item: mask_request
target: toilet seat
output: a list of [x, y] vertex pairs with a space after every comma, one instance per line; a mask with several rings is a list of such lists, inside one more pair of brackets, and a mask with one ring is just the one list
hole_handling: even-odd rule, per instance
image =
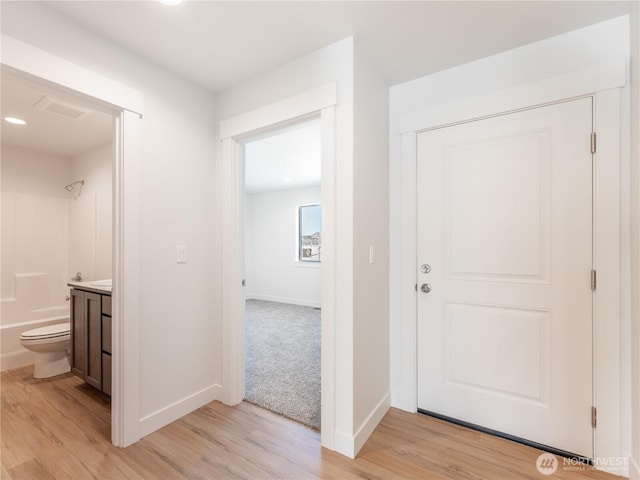
[[70, 332], [70, 323], [60, 323], [62, 324], [57, 324], [41, 327], [23, 332], [20, 337], [20, 340], [37, 340], [58, 339], [61, 337], [69, 336]]
[[70, 322], [66, 322], [28, 330], [22, 333], [20, 337], [20, 344], [26, 349], [34, 352], [34, 365], [33, 378], [47, 378], [63, 374], [70, 371], [69, 357], [69, 352], [71, 336], [70, 331]]

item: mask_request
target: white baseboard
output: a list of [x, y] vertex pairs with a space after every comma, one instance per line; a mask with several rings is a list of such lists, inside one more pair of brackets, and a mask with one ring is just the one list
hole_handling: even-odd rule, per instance
[[354, 447], [355, 455], [357, 455], [360, 450], [388, 411], [390, 407], [390, 392], [386, 392], [388, 393], [383, 397], [357, 431], [354, 440]]
[[629, 469], [628, 476], [630, 480], [640, 480], [640, 461], [636, 461], [633, 457], [629, 457]]
[[395, 391], [391, 391], [391, 406], [410, 413], [416, 413], [417, 411], [416, 399], [414, 395], [409, 395], [404, 392]]
[[321, 301], [283, 297], [260, 294], [247, 294], [244, 299], [251, 300], [261, 300], [294, 305], [306, 306], [320, 308], [321, 306]]
[[20, 367], [32, 364], [35, 362], [35, 353], [24, 349], [20, 351], [4, 352], [0, 357], [0, 370], [3, 371]]
[[222, 387], [219, 385], [212, 385], [177, 402], [140, 419], [139, 424], [139, 433], [141, 438], [169, 424], [187, 414], [211, 402], [222, 398]]
[[335, 435], [335, 451], [350, 458], [354, 459], [389, 409], [390, 407], [390, 393], [388, 392], [380, 401], [368, 416], [353, 436], [340, 430], [336, 430]]
[[335, 434], [334, 450], [339, 453], [349, 458], [353, 459], [355, 458], [354, 441], [354, 437], [347, 433], [336, 429]]

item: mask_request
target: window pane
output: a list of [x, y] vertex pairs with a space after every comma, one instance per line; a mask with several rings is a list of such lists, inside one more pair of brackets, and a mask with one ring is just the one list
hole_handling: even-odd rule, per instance
[[321, 262], [321, 230], [322, 222], [321, 205], [307, 205], [299, 207], [299, 244], [300, 248], [298, 257], [300, 261], [310, 261]]

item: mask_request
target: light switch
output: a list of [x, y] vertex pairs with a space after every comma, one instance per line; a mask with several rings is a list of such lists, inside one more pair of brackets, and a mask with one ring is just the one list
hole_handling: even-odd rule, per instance
[[187, 247], [183, 245], [180, 245], [176, 247], [177, 259], [177, 263], [186, 263], [187, 261]]
[[369, 262], [370, 264], [374, 264], [375, 262], [375, 247], [374, 245], [370, 245], [369, 250]]

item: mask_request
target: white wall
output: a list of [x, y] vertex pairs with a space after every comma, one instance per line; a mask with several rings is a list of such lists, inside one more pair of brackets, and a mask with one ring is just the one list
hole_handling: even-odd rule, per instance
[[320, 307], [321, 299], [321, 272], [319, 263], [297, 261], [297, 207], [301, 205], [321, 203], [321, 192], [320, 187], [303, 188], [251, 194], [246, 195], [245, 239], [246, 243], [245, 258], [246, 288], [246, 298], [309, 306]]
[[[335, 254], [336, 274], [334, 361], [338, 367], [335, 372], [335, 434], [331, 442], [337, 450], [347, 454], [353, 454], [353, 231], [353, 40], [348, 38], [235, 87], [219, 96], [219, 119], [224, 120], [323, 85], [329, 82], [337, 82], [337, 104], [335, 110], [335, 152], [338, 169], [335, 180], [336, 199], [336, 240], [337, 246]], [[218, 224], [221, 223], [222, 211], [218, 210]]]
[[[141, 249], [139, 257], [140, 277], [140, 430], [147, 433], [217, 397], [221, 380], [220, 336], [220, 286], [217, 230], [216, 223], [216, 142], [213, 133], [217, 126], [215, 97], [203, 89], [67, 19], [40, 3], [30, 2], [10, 2], [2, 5], [2, 32], [131, 87], [144, 95], [144, 117], [141, 122], [139, 199], [141, 210], [140, 223]], [[176, 264], [176, 245], [187, 245], [188, 263]]]
[[[522, 85], [564, 74], [616, 63], [623, 63], [628, 61], [628, 31], [623, 20], [618, 19], [582, 29], [519, 48], [393, 87], [390, 94], [391, 166], [390, 170], [391, 212], [391, 372], [392, 404], [404, 408], [410, 408], [411, 399], [407, 400], [415, 384], [415, 379], [405, 375], [407, 363], [412, 361], [405, 348], [412, 341], [414, 332], [407, 332], [400, 318], [401, 280], [400, 274], [401, 244], [400, 232], [402, 209], [402, 195], [401, 188], [402, 170], [400, 137], [398, 129], [400, 118], [405, 115]], [[630, 383], [629, 365], [625, 365], [622, 372], [623, 382]], [[628, 298], [629, 285], [623, 279], [622, 299]], [[635, 139], [636, 149], [635, 163], [637, 163], [637, 129], [632, 134]], [[634, 430], [640, 428], [635, 416]], [[628, 129], [628, 119], [622, 118], [623, 123]], [[621, 333], [623, 338], [628, 338], [629, 331]], [[627, 159], [623, 156], [623, 170]], [[622, 319], [623, 327], [628, 319]], [[622, 312], [629, 310], [623, 305]], [[634, 188], [637, 196], [638, 184]], [[629, 240], [623, 238], [623, 245]], [[635, 108], [637, 117], [637, 100]]]
[[1, 149], [2, 173], [1, 186], [2, 192], [61, 198], [69, 198], [70, 194], [63, 187], [68, 184], [72, 174], [71, 159], [67, 157], [31, 151], [23, 148], [9, 145], [3, 143]]
[[72, 276], [77, 272], [81, 272], [84, 280], [108, 279], [112, 277], [112, 192], [113, 146], [109, 143], [78, 156], [72, 159], [72, 175], [70, 181], [85, 180], [84, 186], [76, 185], [70, 194], [73, 198], [70, 205], [69, 271]]
[[[389, 216], [388, 150], [389, 87], [357, 47], [354, 58], [354, 289], [354, 424], [358, 450], [371, 433], [366, 429], [376, 425], [390, 406], [389, 359]], [[370, 422], [369, 415], [376, 419]]]
[[631, 457], [632, 461], [630, 477], [640, 479], [640, 3], [635, 1], [631, 15], [631, 67], [630, 71], [631, 87], [630, 157], [631, 207], [631, 332], [630, 338], [631, 384]]
[[[385, 272], [387, 257], [386, 241], [388, 228], [385, 203], [387, 186], [380, 179], [386, 177], [386, 129], [384, 115], [386, 111], [386, 95], [376, 75], [362, 65], [354, 62], [354, 40], [350, 38], [329, 46], [240, 85], [222, 94], [219, 99], [220, 118], [224, 120], [331, 82], [336, 82], [338, 98], [335, 114], [335, 148], [337, 169], [335, 177], [336, 209], [335, 334], [333, 339], [323, 339], [323, 346], [333, 344], [335, 371], [334, 393], [335, 405], [335, 436], [330, 442], [337, 451], [353, 457], [377, 423], [379, 414], [385, 407], [385, 396], [388, 391], [388, 379], [384, 365], [388, 364], [386, 341], [388, 326], [386, 305], [388, 294]], [[371, 243], [376, 245], [379, 264], [368, 264], [368, 247]], [[354, 72], [358, 72], [358, 82], [363, 88], [362, 97], [354, 98]], [[357, 123], [361, 128], [356, 149], [354, 131]], [[356, 99], [362, 111], [356, 118], [354, 111]], [[381, 138], [370, 145], [370, 136]], [[356, 278], [363, 282], [361, 287], [356, 287]], [[323, 431], [323, 438], [331, 432]]]

